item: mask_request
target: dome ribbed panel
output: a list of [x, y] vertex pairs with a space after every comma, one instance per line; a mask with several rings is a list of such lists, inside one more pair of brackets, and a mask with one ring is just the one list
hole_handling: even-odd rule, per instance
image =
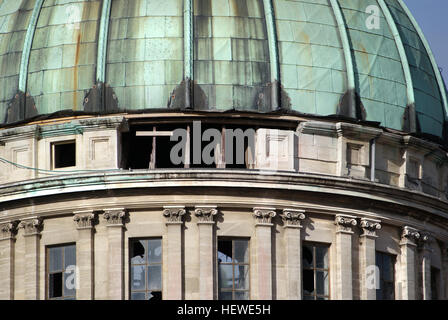
[[0, 2], [0, 124], [5, 122], [8, 105], [18, 91], [18, 87], [20, 66], [25, 37], [32, 10], [34, 5], [34, 0], [27, 1], [9, 0], [4, 0]]
[[336, 114], [339, 101], [347, 89], [347, 78], [344, 54], [336, 21], [332, 9], [327, 0], [312, 1], [300, 0], [291, 1], [287, 0], [276, 0], [274, 3], [278, 35], [282, 85], [285, 93], [289, 96], [293, 110], [305, 113], [325, 115]]
[[172, 91], [180, 84], [183, 78], [183, 0], [146, 1], [142, 0], [112, 0], [109, 36], [109, 43], [107, 53], [106, 81], [114, 90], [119, 102], [119, 108], [123, 110], [132, 110], [156, 108], [166, 108]]
[[195, 95], [195, 105], [202, 105], [211, 110], [216, 109], [258, 110], [258, 99], [264, 87], [270, 80], [270, 63], [265, 14], [262, 0], [248, 0], [244, 1], [228, 0], [194, 0], [194, 27], [195, 31], [194, 62], [194, 79], [205, 94], [207, 101], [197, 101], [202, 97]]
[[417, 32], [406, 14], [396, 0], [385, 0], [395, 20], [402, 40], [405, 47], [406, 53], [410, 67], [414, 86], [416, 105], [417, 119], [421, 132], [431, 134], [437, 136], [442, 137], [444, 116], [442, 100], [439, 88], [429, 56]]
[[86, 92], [93, 87], [95, 78], [96, 57], [97, 49], [97, 30], [99, 22], [98, 18], [101, 7], [101, 1], [83, 1], [45, 0], [38, 21], [33, 42], [29, 63], [27, 88], [29, 92], [35, 101], [39, 114], [46, 114], [64, 110], [83, 110], [83, 103]]
[[365, 111], [366, 120], [380, 122], [384, 126], [399, 130], [403, 130], [403, 117], [407, 103], [407, 89], [401, 59], [393, 36], [383, 13], [380, 10], [380, 20], [379, 29], [368, 29], [366, 22], [370, 15], [365, 9], [370, 5], [374, 5], [379, 8], [377, 1], [373, 0], [358, 1], [346, 0], [339, 0], [348, 30], [349, 38], [351, 42], [355, 68], [355, 78], [357, 90]]

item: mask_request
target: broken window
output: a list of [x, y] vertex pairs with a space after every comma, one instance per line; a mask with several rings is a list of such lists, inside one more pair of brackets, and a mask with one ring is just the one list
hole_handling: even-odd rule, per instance
[[219, 300], [249, 300], [250, 297], [249, 292], [249, 240], [241, 239], [218, 239], [218, 252], [217, 256], [218, 262], [218, 280]]
[[57, 142], [52, 144], [52, 154], [53, 168], [58, 169], [72, 167], [76, 167], [76, 143], [73, 139], [72, 141]]
[[172, 124], [158, 124], [153, 126], [145, 125], [137, 125], [132, 127], [129, 133], [123, 134], [122, 143], [123, 157], [123, 166], [127, 169], [159, 169], [182, 168], [219, 168], [242, 169], [253, 169], [255, 165], [255, 151], [256, 129], [248, 127], [228, 126], [205, 122], [195, 121], [188, 123], [176, 125]]
[[303, 296], [304, 300], [329, 300], [330, 295], [329, 274], [329, 249], [327, 245], [317, 244], [313, 244], [305, 244], [302, 249], [303, 261]]
[[380, 275], [380, 284], [376, 294], [377, 300], [395, 300], [395, 266], [396, 256], [381, 252], [376, 252], [376, 264], [379, 269]]
[[49, 247], [47, 250], [47, 267], [48, 295], [48, 299], [53, 300], [76, 300], [76, 245], [68, 245], [66, 246]]
[[131, 300], [162, 300], [162, 239], [147, 239], [145, 240], [139, 239], [137, 240], [131, 240], [130, 245], [130, 296]]

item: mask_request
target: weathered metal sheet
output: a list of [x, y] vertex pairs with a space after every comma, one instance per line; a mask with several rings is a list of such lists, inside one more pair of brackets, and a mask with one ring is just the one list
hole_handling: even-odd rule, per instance
[[414, 87], [415, 105], [417, 116], [417, 127], [419, 132], [441, 137], [443, 132], [444, 114], [440, 92], [431, 62], [424, 45], [421, 39], [408, 16], [406, 14], [397, 0], [385, 0], [395, 21], [402, 40], [404, 45], [411, 72]]
[[166, 108], [172, 92], [183, 81], [184, 71], [183, 0], [150, 1], [136, 0], [113, 0], [112, 5], [107, 58], [106, 81], [114, 90], [119, 100], [119, 109], [124, 110], [137, 110], [159, 108]]
[[293, 110], [309, 114], [332, 115], [337, 113], [338, 105], [343, 95], [347, 90], [347, 81], [346, 64], [337, 22], [334, 15], [333, 9], [328, 1], [320, 1], [316, 2], [301, 0], [292, 1], [284, 0], [275, 0], [274, 5], [278, 34], [280, 63], [281, 67], [281, 80], [285, 91], [290, 97]]
[[[353, 1], [349, 0], [339, 0], [347, 26], [348, 33], [352, 47], [355, 66], [356, 90], [360, 97], [366, 113], [365, 120], [381, 122], [385, 126], [399, 130], [403, 130], [403, 118], [408, 102], [406, 82], [400, 57], [396, 42], [385, 17], [376, 0]], [[365, 12], [368, 6], [375, 6], [378, 10], [379, 25], [370, 29], [366, 23], [373, 13]]]
[[[24, 114], [17, 110], [13, 110], [17, 105], [16, 96], [19, 90], [19, 78], [21, 61], [25, 38], [32, 10], [35, 1], [4, 0], [0, 4], [0, 124], [7, 122], [11, 122], [12, 118], [11, 115], [8, 120], [7, 113]], [[25, 101], [23, 98], [19, 101]]]
[[63, 110], [82, 110], [85, 94], [95, 84], [95, 76], [97, 53], [97, 32], [99, 21], [101, 1], [97, 0], [91, 1], [81, 0], [68, 2], [63, 0], [57, 0], [53, 1], [45, 0], [38, 20], [30, 56], [27, 85], [28, 91], [33, 97], [40, 114], [52, 113]]
[[[194, 0], [195, 28], [194, 77], [196, 82], [205, 93], [208, 98], [208, 109], [213, 110], [226, 110], [230, 109], [245, 110], [258, 110], [258, 103], [261, 93], [271, 81], [270, 70], [270, 56], [263, 0]], [[194, 104], [202, 103], [195, 98]]]

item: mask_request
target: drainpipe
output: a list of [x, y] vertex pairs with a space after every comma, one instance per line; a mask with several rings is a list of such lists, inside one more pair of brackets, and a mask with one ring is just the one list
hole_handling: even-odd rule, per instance
[[375, 161], [376, 157], [376, 139], [378, 138], [375, 138], [370, 141], [371, 146], [371, 161], [370, 159], [371, 167], [371, 181], [374, 182], [375, 182], [375, 175], [376, 165]]

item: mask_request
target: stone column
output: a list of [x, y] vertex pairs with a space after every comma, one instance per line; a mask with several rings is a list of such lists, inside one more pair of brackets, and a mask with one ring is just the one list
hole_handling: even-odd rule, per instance
[[276, 209], [272, 208], [253, 208], [253, 215], [256, 221], [255, 228], [256, 229], [255, 246], [256, 265], [255, 267], [256, 273], [255, 277], [257, 284], [258, 292], [255, 293], [255, 299], [260, 300], [272, 300], [272, 228], [273, 224], [271, 223], [272, 218], [276, 216]]
[[39, 268], [40, 252], [40, 235], [43, 225], [43, 220], [40, 218], [33, 218], [21, 221], [19, 227], [24, 229], [25, 243], [25, 259], [26, 263], [25, 274], [25, 300], [39, 300], [40, 286]]
[[195, 214], [198, 219], [199, 239], [199, 300], [214, 300], [214, 287], [215, 279], [214, 274], [215, 256], [213, 247], [214, 239], [214, 230], [215, 222], [214, 217], [217, 215], [218, 211], [216, 206], [195, 206]]
[[183, 270], [182, 247], [183, 218], [186, 213], [185, 207], [181, 206], [166, 206], [163, 213], [166, 219], [167, 231], [167, 248], [166, 252], [167, 256], [167, 284], [164, 296], [166, 300], [183, 300]]
[[302, 227], [301, 223], [305, 218], [305, 210], [289, 209], [285, 209], [281, 215], [284, 225], [284, 233], [286, 257], [287, 292], [288, 300], [302, 300], [302, 248], [301, 233]]
[[360, 238], [359, 252], [360, 258], [360, 266], [361, 282], [360, 286], [361, 290], [361, 300], [376, 300], [376, 290], [379, 280], [376, 273], [376, 240], [377, 236], [376, 231], [381, 229], [381, 221], [367, 218], [361, 218], [360, 226], [362, 229], [362, 234]]
[[416, 285], [415, 280], [416, 276], [415, 272], [416, 250], [417, 245], [416, 243], [420, 237], [420, 233], [415, 229], [411, 227], [405, 226], [402, 231], [401, 239], [400, 243], [401, 253], [400, 257], [401, 263], [400, 277], [401, 281], [401, 300], [416, 300]]
[[432, 252], [430, 242], [431, 244], [431, 240], [429, 235], [420, 233], [420, 236], [418, 244], [420, 251], [419, 268], [420, 268], [419, 272], [422, 285], [422, 300], [432, 300], [431, 275], [431, 254]]
[[13, 221], [0, 224], [0, 300], [14, 300], [14, 250], [15, 236], [17, 231], [18, 221]]
[[336, 298], [339, 300], [353, 300], [353, 288], [352, 281], [353, 283], [352, 266], [352, 238], [353, 232], [352, 228], [358, 224], [355, 217], [347, 215], [336, 215], [335, 221], [336, 227], [336, 259], [337, 263], [336, 278]]
[[108, 243], [108, 300], [123, 300], [125, 295], [124, 288], [124, 231], [123, 231], [126, 215], [126, 210], [123, 208], [118, 208], [114, 209], [105, 209], [103, 216], [107, 223]]
[[77, 300], [94, 300], [94, 244], [93, 231], [95, 215], [92, 209], [88, 211], [82, 211], [74, 212], [74, 219], [78, 232], [78, 237], [76, 245], [76, 262], [78, 273], [77, 279], [79, 280], [77, 293]]

